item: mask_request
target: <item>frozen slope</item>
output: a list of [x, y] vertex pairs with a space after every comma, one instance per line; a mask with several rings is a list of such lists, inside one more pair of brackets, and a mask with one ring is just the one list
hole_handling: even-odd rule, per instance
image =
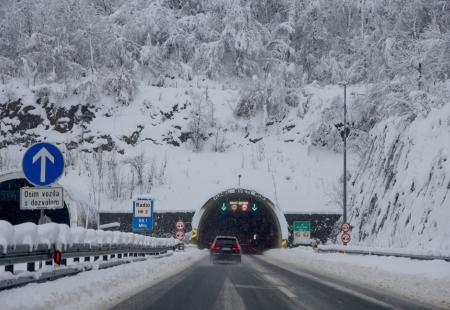
[[[340, 213], [340, 208], [335, 196], [334, 189], [341, 172], [341, 155], [325, 148], [311, 146], [310, 135], [323, 120], [322, 111], [330, 106], [341, 91], [339, 87], [310, 85], [304, 88], [298, 107], [291, 107], [283, 120], [273, 121], [261, 112], [251, 119], [237, 118], [234, 113], [239, 96], [239, 91], [214, 82], [203, 82], [181, 83], [175, 87], [157, 87], [141, 84], [134, 100], [127, 106], [118, 105], [106, 96], [91, 111], [91, 119], [81, 120], [79, 111], [73, 114], [73, 126], [62, 127], [61, 123], [72, 125], [71, 120], [51, 121], [50, 109], [62, 109], [61, 115], [78, 108], [80, 100], [72, 95], [55, 105], [49, 104], [43, 109], [40, 104], [33, 104], [31, 90], [25, 88], [18, 92], [22, 99], [20, 110], [28, 110], [30, 106], [36, 107], [31, 110], [44, 120], [38, 125], [21, 132], [12, 130], [12, 136], [8, 137], [16, 145], [9, 145], [5, 151], [9, 158], [8, 168], [17, 168], [26, 146], [21, 142], [24, 136], [37, 137], [58, 144], [65, 154], [66, 162], [66, 171], [60, 182], [71, 195], [88, 212], [94, 213], [98, 210], [113, 212], [131, 212], [131, 197], [140, 194], [149, 194], [155, 198], [156, 211], [193, 210], [199, 208], [211, 197], [224, 190], [238, 186], [238, 175], [242, 174], [241, 187], [254, 190], [270, 199], [286, 212], [324, 213]], [[196, 150], [189, 135], [193, 132], [193, 121], [196, 111], [201, 111], [203, 142], [200, 150]], [[10, 122], [16, 124], [12, 129], [21, 127], [23, 121], [12, 114]], [[131, 161], [142, 155], [141, 166], [133, 167]]]
[[362, 160], [352, 188], [354, 200], [350, 215], [350, 220], [354, 226], [353, 237], [358, 244], [382, 247], [401, 247], [446, 250], [450, 250], [450, 227], [447, 222], [450, 217], [449, 199], [450, 181], [450, 164], [448, 160], [450, 155], [450, 104], [434, 110], [426, 117], [419, 116], [411, 123], [401, 118], [392, 118], [382, 122], [373, 130], [374, 136], [372, 147]]

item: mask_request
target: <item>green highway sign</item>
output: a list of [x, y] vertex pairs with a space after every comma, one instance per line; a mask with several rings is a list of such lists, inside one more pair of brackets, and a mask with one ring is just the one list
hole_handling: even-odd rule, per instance
[[310, 231], [310, 221], [294, 221], [293, 224], [293, 230], [296, 231], [301, 231], [303, 232]]
[[293, 224], [293, 238], [294, 236], [293, 244], [309, 244], [311, 241], [311, 234], [310, 229], [311, 231], [311, 226], [310, 221], [294, 221]]

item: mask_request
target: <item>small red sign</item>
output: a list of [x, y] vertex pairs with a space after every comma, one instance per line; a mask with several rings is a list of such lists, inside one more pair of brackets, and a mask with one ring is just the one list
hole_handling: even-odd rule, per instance
[[184, 222], [180, 220], [179, 219], [176, 223], [176, 229], [179, 230], [183, 230], [185, 227]]
[[345, 245], [349, 243], [350, 243], [351, 239], [351, 238], [350, 234], [346, 233], [342, 233], [341, 238], [341, 240], [343, 243]]
[[351, 225], [348, 223], [343, 223], [341, 226], [341, 231], [345, 233], [350, 232], [351, 230]]
[[177, 231], [176, 234], [176, 238], [180, 240], [184, 239], [185, 234], [184, 233], [183, 231]]

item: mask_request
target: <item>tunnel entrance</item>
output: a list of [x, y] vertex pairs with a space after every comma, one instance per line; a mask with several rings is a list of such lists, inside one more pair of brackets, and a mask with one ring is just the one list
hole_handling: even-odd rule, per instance
[[243, 251], [249, 253], [262, 251], [271, 248], [280, 247], [282, 236], [279, 218], [276, 213], [272, 202], [264, 197], [252, 191], [243, 190], [237, 189], [224, 192], [210, 199], [202, 208], [204, 210], [198, 224], [198, 233], [197, 240], [200, 248], [208, 248], [217, 235], [236, 236], [241, 244]]
[[[20, 179], [11, 179], [6, 181], [0, 182], [0, 220], [4, 220], [9, 222], [14, 225], [20, 224], [26, 222], [31, 222], [38, 224], [40, 217], [40, 210], [20, 210], [20, 187], [34, 187], [27, 180], [22, 178]], [[70, 218], [68, 209], [66, 204], [64, 203], [64, 209], [48, 210], [44, 210], [44, 215], [52, 222], [70, 225]]]

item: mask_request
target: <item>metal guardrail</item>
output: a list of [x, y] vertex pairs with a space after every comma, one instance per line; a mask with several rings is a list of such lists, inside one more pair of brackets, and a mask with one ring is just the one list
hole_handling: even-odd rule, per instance
[[450, 256], [440, 255], [421, 254], [419, 253], [415, 254], [409, 253], [403, 253], [399, 251], [392, 250], [370, 249], [352, 249], [351, 247], [347, 248], [342, 247], [338, 246], [334, 247], [319, 247], [314, 250], [320, 253], [340, 253], [347, 254], [366, 255], [383, 256], [387, 256], [407, 258], [418, 260], [442, 260], [450, 262]]
[[[54, 245], [49, 247], [47, 244], [40, 244], [31, 251], [29, 245], [19, 245], [15, 247], [8, 247], [5, 255], [2, 247], [0, 245], [0, 266], [4, 266], [5, 270], [11, 272], [12, 278], [0, 280], [0, 290], [19, 286], [34, 282], [41, 282], [75, 274], [92, 269], [94, 267], [89, 263], [98, 263], [98, 269], [103, 269], [135, 261], [145, 260], [148, 255], [154, 256], [166, 254], [169, 249], [173, 249], [173, 246], [158, 247], [124, 244], [98, 245], [91, 246], [88, 244], [74, 244], [60, 251], [61, 255], [59, 264], [60, 268], [44, 271], [37, 276], [32, 274], [27, 273], [23, 275], [14, 275], [15, 265], [27, 263], [27, 271], [34, 272], [45, 265], [50, 266], [54, 265], [55, 255], [57, 251]], [[73, 258], [73, 264], [68, 265], [67, 259]]]

